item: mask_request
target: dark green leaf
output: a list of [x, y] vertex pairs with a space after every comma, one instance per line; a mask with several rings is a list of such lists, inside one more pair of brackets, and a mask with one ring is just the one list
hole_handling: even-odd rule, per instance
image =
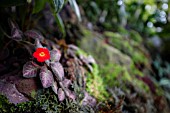
[[43, 9], [47, 1], [48, 0], [35, 0], [35, 2], [33, 10], [33, 14], [38, 13]]
[[54, 16], [57, 23], [59, 27], [59, 30], [63, 33], [63, 37], [65, 37], [66, 33], [65, 31], [65, 27], [63, 22], [59, 14], [55, 13]]

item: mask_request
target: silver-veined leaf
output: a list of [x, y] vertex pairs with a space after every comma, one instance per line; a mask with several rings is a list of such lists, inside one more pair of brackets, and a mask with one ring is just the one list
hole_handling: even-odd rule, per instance
[[54, 94], [58, 94], [58, 89], [57, 82], [55, 80], [52, 85], [52, 90], [56, 93]]
[[65, 99], [65, 95], [64, 91], [60, 88], [59, 87], [58, 93], [58, 97], [59, 101], [63, 101]]
[[51, 72], [51, 71], [48, 70], [46, 66], [43, 66], [40, 71], [40, 76], [39, 74], [41, 82], [43, 87], [46, 88], [50, 87], [51, 85], [52, 87], [53, 81], [53, 76]]
[[53, 49], [55, 50], [50, 51], [50, 59], [52, 62], [56, 62], [57, 61], [58, 62], [60, 60], [61, 56], [61, 54], [59, 50], [57, 49]]
[[76, 98], [76, 97], [75, 93], [71, 91], [68, 89], [66, 89], [66, 93], [69, 98], [73, 100], [77, 99]]
[[71, 85], [71, 80], [67, 79], [64, 79], [62, 82], [64, 87], [67, 88]]
[[23, 76], [27, 78], [36, 77], [37, 73], [38, 67], [35, 65], [30, 61], [31, 62], [27, 62], [23, 67]]
[[29, 30], [25, 32], [24, 31], [24, 35], [27, 37], [29, 37], [35, 39], [37, 38], [42, 41], [44, 38], [38, 31], [33, 30]]
[[17, 41], [21, 41], [23, 36], [23, 33], [19, 28], [16, 22], [13, 21], [9, 19], [8, 21], [11, 29], [11, 35], [12, 39]]
[[54, 62], [56, 63], [51, 63], [51, 68], [54, 74], [59, 81], [62, 81], [64, 77], [64, 71], [63, 66], [58, 62]]

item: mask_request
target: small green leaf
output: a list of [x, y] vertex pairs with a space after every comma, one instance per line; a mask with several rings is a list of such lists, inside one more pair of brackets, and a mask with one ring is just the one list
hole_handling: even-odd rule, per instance
[[81, 22], [82, 18], [81, 20], [81, 16], [79, 8], [77, 3], [76, 0], [69, 0], [69, 2], [72, 8], [75, 12], [77, 16], [79, 21]]
[[53, 1], [55, 8], [55, 12], [58, 13], [62, 8], [64, 4], [64, 0], [53, 0]]

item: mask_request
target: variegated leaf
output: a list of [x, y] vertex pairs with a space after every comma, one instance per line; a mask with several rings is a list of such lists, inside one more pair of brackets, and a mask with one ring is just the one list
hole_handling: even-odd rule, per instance
[[40, 71], [40, 76], [39, 74], [41, 82], [43, 87], [46, 88], [50, 87], [51, 85], [52, 87], [53, 81], [53, 76], [51, 72], [51, 71], [48, 70], [46, 66], [43, 66]]
[[56, 93], [54, 94], [58, 94], [58, 89], [57, 82], [53, 82], [52, 86], [52, 90]]
[[62, 8], [64, 4], [64, 0], [53, 0], [53, 1], [55, 8], [56, 13], [58, 13]]
[[65, 95], [64, 91], [60, 88], [59, 87], [58, 93], [58, 97], [59, 101], [63, 101], [65, 99]]
[[39, 40], [43, 40], [45, 38], [37, 31], [33, 30], [29, 30], [25, 32], [24, 31], [24, 35], [27, 37], [33, 38], [34, 39], [38, 38]]
[[59, 81], [62, 81], [64, 77], [64, 71], [63, 66], [58, 62], [54, 62], [56, 63], [51, 63], [51, 68], [56, 77]]
[[67, 88], [71, 85], [71, 80], [67, 79], [64, 79], [62, 82], [64, 87]]
[[22, 31], [16, 28], [13, 28], [11, 31], [11, 36], [13, 40], [21, 41], [23, 36], [23, 35]]
[[66, 89], [66, 94], [70, 99], [75, 100], [76, 98], [76, 97], [75, 93], [71, 91], [68, 89]]
[[69, 2], [72, 8], [75, 12], [77, 16], [79, 21], [81, 22], [82, 21], [80, 11], [77, 3], [76, 0], [69, 0]]
[[30, 61], [31, 62], [27, 62], [23, 67], [23, 76], [27, 78], [36, 77], [37, 73], [38, 67], [35, 65]]
[[35, 44], [36, 48], [43, 48], [42, 44], [41, 44], [39, 39], [35, 39]]
[[52, 62], [56, 62], [57, 61], [58, 62], [60, 60], [61, 56], [61, 54], [59, 50], [57, 49], [53, 49], [55, 50], [50, 51], [50, 57], [51, 55], [50, 59]]
[[9, 19], [8, 21], [11, 29], [11, 36], [13, 40], [21, 41], [23, 36], [23, 33], [19, 28], [16, 22], [13, 21]]

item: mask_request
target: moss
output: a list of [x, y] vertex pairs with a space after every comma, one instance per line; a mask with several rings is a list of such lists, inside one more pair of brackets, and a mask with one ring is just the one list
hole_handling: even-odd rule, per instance
[[5, 96], [1, 95], [0, 96], [0, 112], [3, 113], [8, 113], [9, 111], [9, 109], [12, 104], [10, 104]]
[[86, 57], [89, 55], [87, 53], [80, 49], [76, 51], [76, 55], [79, 55], [77, 56], [82, 55]]
[[147, 65], [148, 61], [148, 60], [144, 53], [143, 52], [143, 48], [141, 47], [142, 39], [139, 34], [136, 33], [138, 32], [132, 31], [130, 33], [130, 37], [128, 38], [126, 38], [122, 35], [117, 33], [106, 31], [105, 33], [104, 31], [104, 36], [108, 37], [112, 45], [124, 53], [131, 57], [134, 62], [137, 63], [142, 63]]
[[32, 112], [33, 102], [32, 101], [28, 102], [26, 102], [15, 105], [9, 102], [5, 96], [4, 95], [0, 95], [0, 113], [22, 113], [26, 111], [27, 112]]
[[103, 101], [107, 99], [108, 98], [108, 94], [106, 90], [105, 85], [103, 82], [102, 75], [99, 75], [99, 69], [97, 64], [93, 64], [93, 72], [91, 73], [87, 73], [87, 91], [92, 95], [99, 101]]
[[[101, 72], [100, 72], [103, 77], [104, 83], [106, 85], [110, 87], [116, 87], [114, 86], [123, 87], [126, 91], [127, 86], [126, 88], [125, 84], [121, 84], [124, 83], [128, 82], [137, 87], [141, 90], [142, 90], [146, 93], [147, 92], [149, 92], [149, 87], [142, 81], [136, 78], [134, 74], [136, 73], [143, 74], [139, 71], [137, 71], [132, 65], [131, 68], [134, 68], [134, 69], [130, 69], [130, 71], [128, 71], [128, 69], [126, 67], [115, 64], [109, 64], [107, 65], [106, 66], [101, 68]], [[136, 70], [136, 71], [133, 70], [135, 69]]]
[[130, 38], [135, 41], [139, 43], [142, 43], [142, 38], [139, 33], [133, 30], [132, 30], [128, 33], [130, 33]]

